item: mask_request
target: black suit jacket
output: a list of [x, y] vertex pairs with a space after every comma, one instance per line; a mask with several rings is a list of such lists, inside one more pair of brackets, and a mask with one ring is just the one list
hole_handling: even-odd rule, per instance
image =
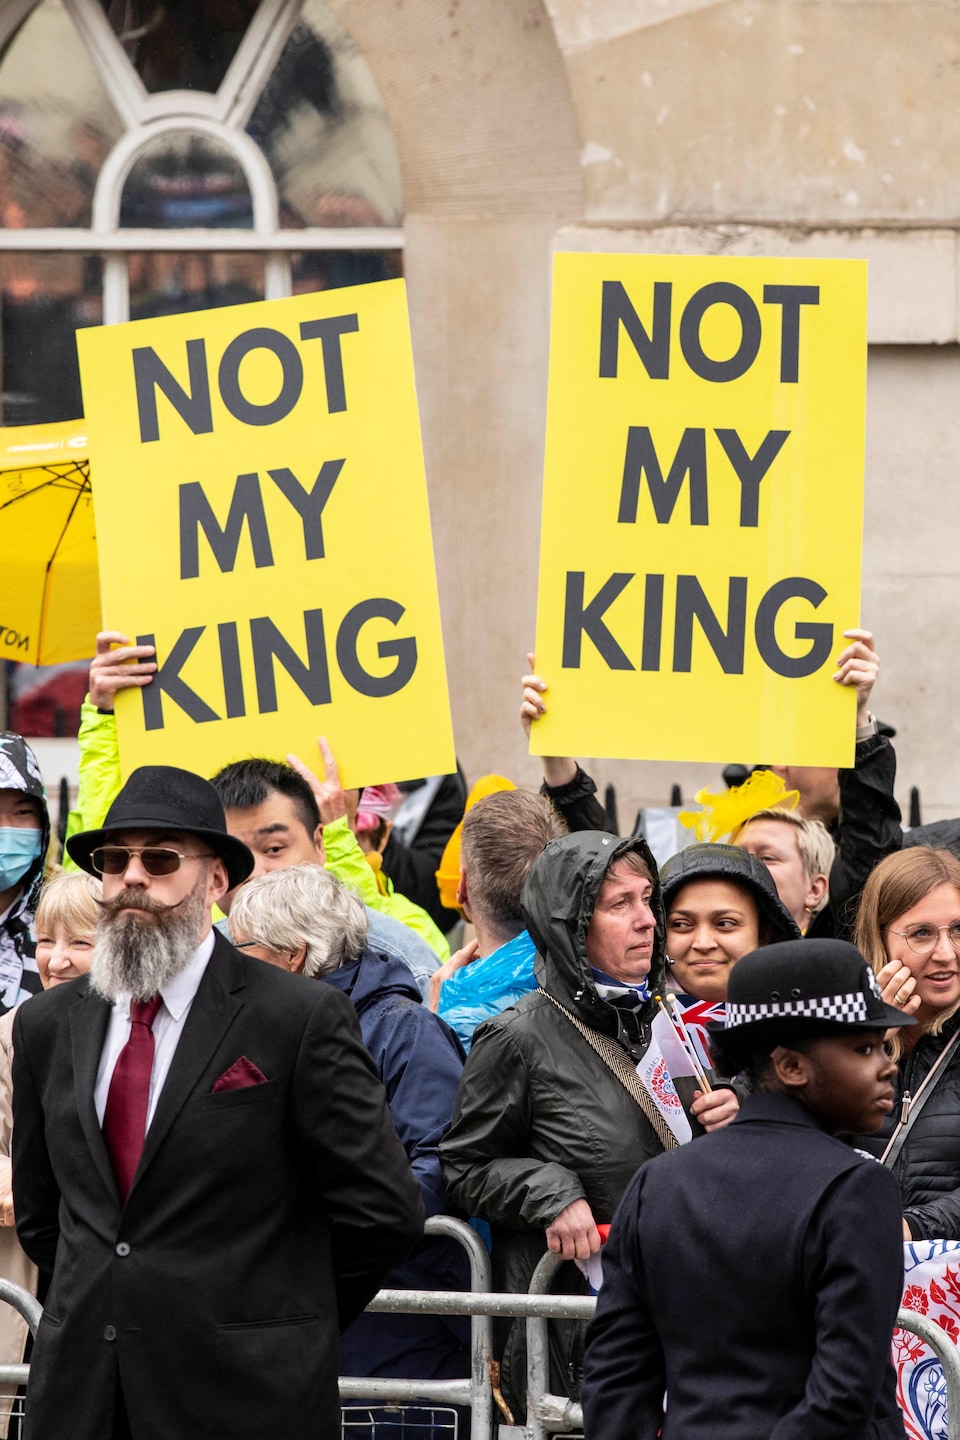
[[[81, 980], [46, 992], [22, 1007], [15, 1022], [13, 1163], [18, 1235], [29, 1256], [53, 1275], [33, 1357], [28, 1399], [28, 1434], [40, 1440], [99, 1440], [109, 1434], [117, 1379], [121, 1382], [135, 1435], [165, 1440], [283, 1436], [285, 1440], [332, 1440], [340, 1434], [337, 1389], [337, 1336], [374, 1295], [387, 1271], [407, 1255], [422, 1233], [421, 1200], [348, 999], [331, 987], [288, 974], [240, 953], [219, 935], [170, 1066], [127, 1203], [120, 1202], [94, 1106], [94, 1086], [111, 1007]], [[213, 1094], [214, 1082], [243, 1055], [268, 1078], [265, 1084]]]
[[644, 1164], [625, 1192], [604, 1251], [604, 1282], [588, 1337], [583, 1392], [586, 1440], [654, 1440], [660, 1429], [667, 1440], [905, 1440], [889, 1349], [904, 1280], [900, 1198], [892, 1173], [825, 1132], [806, 1108], [786, 1095], [752, 1094], [731, 1126]]

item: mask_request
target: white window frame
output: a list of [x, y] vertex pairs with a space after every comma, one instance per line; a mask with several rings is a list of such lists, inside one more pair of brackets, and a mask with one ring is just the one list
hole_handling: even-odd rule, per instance
[[[404, 236], [400, 227], [356, 227], [280, 229], [276, 183], [263, 152], [244, 130], [301, 11], [303, 0], [262, 0], [216, 94], [181, 89], [148, 94], [97, 0], [61, 0], [126, 128], [106, 158], [95, 185], [91, 227], [0, 229], [0, 252], [81, 252], [99, 254], [103, 260], [103, 324], [129, 320], [129, 288], [126, 255], [131, 252], [247, 252], [264, 256], [265, 299], [282, 298], [291, 294], [290, 252], [342, 250], [403, 250]], [[252, 229], [120, 229], [119, 218], [123, 187], [140, 154], [161, 135], [202, 134], [227, 151], [240, 166], [249, 185], [253, 211]], [[4, 0], [0, 17], [0, 47], [38, 5], [42, 0]]]

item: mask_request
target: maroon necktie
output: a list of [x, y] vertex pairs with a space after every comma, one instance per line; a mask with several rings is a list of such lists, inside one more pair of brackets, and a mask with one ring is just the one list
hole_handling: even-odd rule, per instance
[[130, 1001], [130, 1036], [117, 1059], [109, 1087], [102, 1128], [121, 1200], [126, 1202], [142, 1152], [146, 1130], [150, 1084], [155, 1048], [152, 1026], [161, 1003], [161, 996], [155, 996], [146, 1001]]

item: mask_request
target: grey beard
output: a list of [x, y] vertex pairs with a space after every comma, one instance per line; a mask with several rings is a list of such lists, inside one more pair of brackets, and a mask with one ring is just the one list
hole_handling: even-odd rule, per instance
[[134, 1000], [146, 1000], [157, 994], [186, 967], [199, 946], [205, 913], [205, 885], [202, 879], [181, 903], [175, 906], [162, 905], [138, 890], [124, 891], [110, 901], [102, 902], [90, 972], [91, 989], [112, 1003], [121, 994], [130, 994]]

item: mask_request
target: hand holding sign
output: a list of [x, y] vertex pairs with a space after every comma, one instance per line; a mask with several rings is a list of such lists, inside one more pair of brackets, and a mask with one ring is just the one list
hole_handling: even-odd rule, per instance
[[131, 645], [129, 637], [118, 631], [101, 631], [96, 638], [96, 655], [90, 666], [88, 684], [90, 703], [103, 712], [114, 711], [116, 694], [121, 690], [145, 686], [150, 683], [158, 667], [154, 661], [155, 649], [152, 645]]
[[837, 659], [838, 670], [832, 678], [840, 684], [857, 687], [857, 726], [863, 726], [869, 722], [868, 702], [879, 672], [879, 660], [871, 632], [859, 628], [843, 631], [844, 637], [855, 642], [846, 648]]
[[[531, 734], [531, 727], [546, 711], [546, 705], [542, 697], [547, 688], [546, 682], [536, 673], [528, 673], [521, 678], [522, 696], [519, 716], [521, 725], [529, 741]], [[535, 667], [535, 655], [529, 652], [526, 657], [529, 670], [533, 672]]]
[[[542, 697], [548, 688], [546, 682], [538, 675], [530, 673], [521, 678], [522, 696], [519, 718], [521, 725], [529, 741], [532, 733], [531, 727], [546, 711], [546, 705]], [[569, 783], [577, 776], [577, 762], [571, 758], [556, 756], [541, 756], [545, 782], [553, 788]], [[526, 658], [531, 673], [535, 667], [535, 654], [529, 652]]]

